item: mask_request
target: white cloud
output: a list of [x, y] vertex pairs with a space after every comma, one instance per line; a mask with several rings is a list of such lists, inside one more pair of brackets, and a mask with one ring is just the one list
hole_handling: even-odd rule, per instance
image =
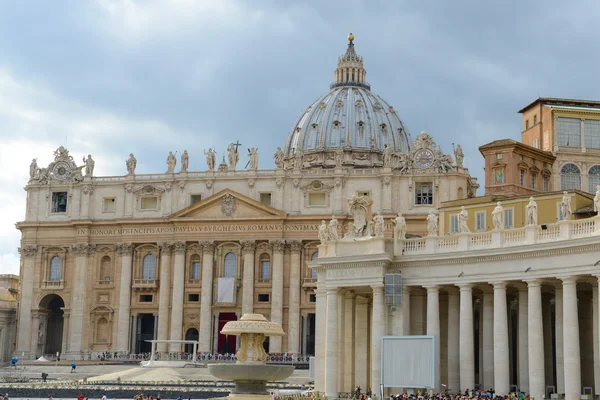
[[0, 274], [10, 274], [19, 275], [19, 259], [18, 254], [0, 254]]

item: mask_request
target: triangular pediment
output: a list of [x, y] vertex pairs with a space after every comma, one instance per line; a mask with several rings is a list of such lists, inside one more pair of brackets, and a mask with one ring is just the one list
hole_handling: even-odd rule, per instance
[[286, 213], [269, 206], [267, 206], [255, 200], [229, 189], [225, 189], [197, 203], [175, 213], [170, 216], [171, 219], [231, 219], [262, 218], [284, 218]]

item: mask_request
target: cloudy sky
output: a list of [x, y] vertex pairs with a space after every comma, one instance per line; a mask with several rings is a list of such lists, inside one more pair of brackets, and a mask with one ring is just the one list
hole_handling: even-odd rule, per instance
[[357, 52], [363, 56], [373, 90], [393, 105], [414, 136], [427, 130], [448, 153], [454, 143], [462, 143], [466, 155], [465, 164], [482, 181], [482, 159], [476, 147], [497, 138], [520, 138], [520, 116], [516, 111], [539, 96], [600, 99], [597, 79], [600, 5], [596, 0], [568, 2], [550, 0], [460, 1], [382, 1], [376, 0], [314, 1], [160, 0], [20, 1], [0, 0], [0, 167], [0, 201], [0, 273], [18, 273], [19, 233], [13, 225], [24, 218], [28, 167], [33, 157], [44, 167], [60, 144], [67, 146], [77, 161], [90, 152], [96, 160], [96, 175], [124, 175], [124, 160], [131, 151], [138, 157], [138, 173], [162, 172], [167, 150], [190, 151], [190, 169], [205, 170], [202, 148], [215, 147], [220, 154], [229, 142], [239, 140], [244, 146], [259, 146], [262, 168], [272, 168], [272, 152], [283, 143], [298, 115], [321, 94], [328, 91], [338, 56], [344, 53], [348, 31], [354, 32]]

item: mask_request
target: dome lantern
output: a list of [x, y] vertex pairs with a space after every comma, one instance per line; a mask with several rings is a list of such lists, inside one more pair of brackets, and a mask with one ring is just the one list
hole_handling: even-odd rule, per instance
[[363, 59], [355, 52], [354, 45], [354, 36], [351, 32], [348, 36], [348, 47], [344, 55], [338, 58], [338, 64], [336, 69], [334, 72], [335, 82], [330, 85], [330, 89], [342, 86], [355, 86], [364, 88], [370, 90], [370, 85], [366, 81], [366, 71], [363, 66]]

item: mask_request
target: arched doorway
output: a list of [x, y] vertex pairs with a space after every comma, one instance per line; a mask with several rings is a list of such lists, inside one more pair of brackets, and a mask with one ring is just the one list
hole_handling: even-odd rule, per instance
[[[198, 330], [194, 328], [191, 328], [186, 331], [185, 338], [185, 340], [190, 340], [197, 341], [199, 337], [199, 335]], [[185, 352], [188, 353], [192, 353], [193, 351], [193, 344], [189, 343], [185, 344]]]
[[236, 321], [237, 317], [236, 313], [219, 313], [218, 338], [218, 343], [217, 352], [221, 354], [230, 354], [236, 352], [236, 336], [232, 335], [225, 335], [220, 333], [226, 323], [230, 321]]
[[49, 294], [42, 299], [39, 305], [40, 311], [46, 313], [47, 319], [46, 318], [45, 339], [42, 344], [42, 352], [45, 354], [54, 354], [62, 352], [62, 342], [64, 318], [64, 313], [63, 308], [66, 306], [63, 300], [59, 295], [53, 294]]

